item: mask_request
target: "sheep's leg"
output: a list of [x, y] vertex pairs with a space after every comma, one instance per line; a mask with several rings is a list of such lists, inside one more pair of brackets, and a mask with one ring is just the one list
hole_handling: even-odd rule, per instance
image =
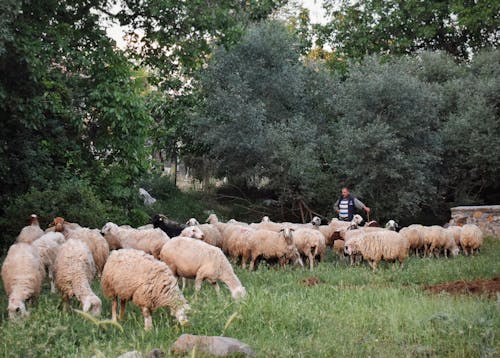
[[67, 312], [68, 310], [69, 312], [70, 306], [70, 300], [69, 296], [66, 296], [66, 294], [63, 298], [62, 305], [63, 311]]
[[212, 284], [218, 296], [219, 294], [220, 296], [220, 288], [217, 282], [212, 282]]
[[152, 329], [153, 325], [151, 311], [146, 307], [142, 307], [142, 311], [144, 319], [145, 325], [145, 330], [148, 331]]
[[49, 270], [48, 273], [48, 275], [50, 283], [51, 289], [50, 287], [50, 292], [52, 293], [56, 293], [56, 288], [55, 286], [53, 274], [52, 270]]
[[117, 321], [117, 315], [116, 310], [117, 312], [118, 298], [116, 297], [114, 297], [112, 303], [112, 321]]
[[184, 290], [186, 286], [186, 278], [184, 277], [182, 277], [182, 286], [181, 291], [185, 291]]
[[309, 261], [310, 267], [310, 271], [313, 271], [314, 265], [314, 258], [311, 252], [309, 252], [307, 256]]
[[252, 272], [254, 269], [256, 257], [254, 257], [252, 256], [249, 266], [249, 268]]
[[200, 291], [201, 289], [202, 283], [204, 279], [204, 276], [198, 272], [196, 277], [195, 280], [195, 289], [196, 291]]
[[127, 301], [123, 299], [121, 299], [120, 302], [120, 309], [119, 320], [122, 321], [124, 319], [126, 306]]

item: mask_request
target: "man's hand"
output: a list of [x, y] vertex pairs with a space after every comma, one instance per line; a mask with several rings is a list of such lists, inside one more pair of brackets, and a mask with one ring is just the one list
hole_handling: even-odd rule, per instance
[[372, 210], [368, 207], [365, 207], [364, 209], [366, 213], [368, 213]]
[[336, 209], [336, 212], [339, 213], [340, 211], [340, 209]]

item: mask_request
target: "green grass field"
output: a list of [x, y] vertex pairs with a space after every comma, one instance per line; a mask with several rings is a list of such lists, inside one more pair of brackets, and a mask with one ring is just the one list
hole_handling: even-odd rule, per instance
[[[500, 356], [500, 297], [496, 300], [475, 296], [453, 296], [445, 293], [434, 295], [424, 291], [421, 285], [453, 281], [500, 276], [500, 240], [487, 239], [481, 253], [473, 257], [460, 256], [453, 259], [428, 259], [410, 258], [403, 269], [396, 269], [388, 264], [381, 264], [378, 272], [374, 272], [366, 265], [351, 267], [331, 255], [312, 273], [305, 269], [289, 268], [282, 270], [261, 265], [256, 272], [235, 269], [249, 294], [243, 302], [234, 302], [225, 287], [219, 297], [208, 283], [196, 297], [191, 286], [185, 290], [185, 295], [192, 307], [189, 327], [179, 327], [164, 308], [156, 311], [153, 316], [154, 329], [149, 332], [144, 332], [142, 315], [136, 307], [129, 303], [126, 317], [123, 323], [124, 333], [112, 326], [99, 327], [74, 312], [64, 312], [59, 308], [60, 300], [56, 294], [51, 294], [46, 283], [43, 293], [34, 307], [30, 307], [31, 316], [22, 322], [10, 322], [6, 320], [7, 299], [3, 290], [0, 296], [0, 356], [33, 357], [48, 356], [113, 357], [131, 350], [146, 352], [158, 347], [166, 352], [180, 334], [223, 335], [237, 338], [250, 345], [260, 357], [367, 357], [407, 357], [420, 356], [451, 357]], [[302, 280], [313, 276], [323, 282], [313, 287], [306, 286]], [[103, 319], [110, 318], [110, 302], [103, 298]], [[102, 298], [99, 282], [94, 282], [94, 290]]]

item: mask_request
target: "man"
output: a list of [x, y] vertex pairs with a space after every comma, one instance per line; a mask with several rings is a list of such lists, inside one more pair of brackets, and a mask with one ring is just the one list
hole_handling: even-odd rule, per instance
[[339, 219], [343, 221], [351, 221], [356, 213], [356, 209], [363, 210], [368, 214], [370, 212], [370, 208], [365, 205], [359, 200], [351, 195], [350, 191], [347, 187], [343, 187], [341, 192], [342, 196], [338, 199], [334, 205], [335, 210], [339, 215]]

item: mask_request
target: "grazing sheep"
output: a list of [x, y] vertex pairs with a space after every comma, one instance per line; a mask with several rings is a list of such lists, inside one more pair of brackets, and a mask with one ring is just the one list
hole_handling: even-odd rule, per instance
[[462, 227], [460, 226], [449, 226], [448, 225], [447, 230], [451, 231], [454, 237], [455, 243], [458, 245], [460, 245], [460, 239]]
[[70, 238], [76, 239], [82, 241], [87, 245], [90, 250], [97, 268], [97, 274], [100, 275], [101, 274], [107, 259], [109, 255], [109, 246], [107, 242], [98, 229], [80, 228], [74, 230], [69, 230], [65, 233], [65, 237], [69, 239]]
[[170, 307], [170, 313], [183, 325], [188, 323], [186, 312], [190, 307], [178, 287], [177, 280], [167, 265], [142, 251], [131, 249], [123, 249], [112, 252], [104, 268], [101, 283], [104, 295], [112, 300], [112, 320], [117, 321], [117, 310], [118, 296], [120, 300], [120, 319], [124, 318], [126, 301], [131, 301], [141, 308], [145, 323], [145, 330], [149, 330], [153, 327], [152, 311], [161, 307]]
[[474, 254], [474, 250], [478, 252], [483, 243], [483, 234], [479, 227], [473, 224], [467, 224], [462, 226], [460, 239], [460, 244], [466, 256], [470, 253], [470, 254]]
[[91, 283], [97, 271], [91, 251], [85, 242], [77, 239], [70, 238], [61, 246], [57, 255], [54, 266], [55, 285], [62, 296], [65, 307], [70, 307], [70, 298], [75, 297], [81, 302], [83, 312], [89, 312], [96, 317], [100, 315], [102, 306], [101, 301], [91, 289]]
[[267, 260], [275, 258], [278, 259], [281, 267], [286, 263], [293, 261], [293, 263], [299, 263], [302, 267], [303, 265], [301, 258], [293, 239], [293, 229], [285, 228], [278, 233], [266, 230], [257, 230], [248, 232], [247, 239], [250, 243], [250, 270], [254, 269], [257, 258], [262, 257]]
[[385, 226], [386, 229], [394, 231], [398, 231], [399, 227], [399, 225], [392, 219], [388, 221]]
[[430, 256], [434, 254], [436, 257], [439, 256], [440, 251], [443, 250], [446, 258], [448, 255], [448, 250], [455, 257], [458, 253], [458, 247], [455, 243], [453, 233], [447, 229], [440, 226], [435, 225], [428, 227], [424, 230], [424, 244], [429, 245], [428, 247], [427, 254]]
[[409, 247], [409, 241], [400, 235], [400, 234], [393, 231], [385, 230], [387, 231], [377, 231], [365, 232], [362, 236], [353, 239], [345, 243], [346, 252], [350, 255], [356, 252], [361, 253], [364, 259], [369, 263], [373, 270], [376, 270], [378, 262], [381, 260], [390, 261], [399, 260], [401, 266], [408, 255]]
[[162, 247], [160, 256], [161, 260], [167, 264], [175, 276], [179, 277], [195, 279], [195, 289], [199, 292], [203, 280], [206, 280], [213, 284], [218, 293], [219, 290], [218, 281], [224, 282], [229, 288], [234, 299], [245, 297], [246, 291], [235, 274], [231, 265], [223, 253], [221, 249], [198, 240], [187, 237], [177, 237], [172, 239]]
[[399, 232], [401, 235], [407, 239], [410, 245], [410, 250], [414, 250], [416, 256], [419, 256], [419, 250], [423, 249], [424, 245], [423, 235], [422, 237], [421, 231], [414, 227], [403, 227]]
[[174, 237], [179, 236], [183, 229], [186, 228], [186, 225], [179, 224], [179, 223], [169, 219], [164, 215], [158, 214], [153, 217], [152, 222], [154, 228], [159, 228], [165, 232], [169, 237]]
[[30, 225], [23, 227], [16, 239], [16, 243], [27, 243], [29, 244], [41, 237], [45, 232], [40, 228], [37, 215], [33, 213], [30, 217]]
[[63, 234], [58, 232], [51, 232], [43, 235], [32, 243], [32, 246], [37, 248], [38, 252], [39, 252], [40, 260], [44, 268], [44, 272], [46, 272], [49, 278], [51, 286], [51, 292], [55, 293], [54, 272], [54, 265], [56, 257], [60, 247], [65, 241]]
[[44, 272], [37, 248], [25, 243], [19, 243], [11, 246], [3, 263], [1, 273], [4, 288], [8, 297], [8, 307], [7, 307], [9, 319], [14, 319], [16, 315], [27, 316], [28, 314], [25, 305], [25, 301], [29, 300], [33, 300], [40, 294], [42, 282], [44, 277]]
[[442, 248], [444, 252], [445, 257], [447, 258], [449, 254], [453, 256], [457, 256], [459, 253], [459, 247], [456, 243], [452, 233], [447, 231], [448, 230], [444, 230], [445, 232], [446, 240]]
[[244, 269], [246, 264], [250, 256], [250, 242], [251, 238], [248, 237], [248, 233], [255, 231], [252, 227], [246, 227], [239, 225], [228, 225], [225, 229], [223, 235], [224, 239], [223, 241], [222, 250], [229, 256], [234, 259], [236, 264], [241, 256], [241, 265]]
[[315, 229], [302, 228], [294, 231], [293, 236], [294, 242], [300, 254], [305, 256], [309, 259], [310, 270], [312, 271], [314, 267], [314, 258], [319, 255], [321, 260], [323, 258], [326, 246], [325, 239], [323, 235], [319, 230]]
[[107, 222], [103, 227], [101, 231], [111, 250], [123, 249], [134, 249], [141, 250], [158, 258], [162, 247], [169, 239], [165, 232], [158, 228], [154, 229], [139, 229], [127, 228], [129, 229], [122, 228], [111, 222]]

